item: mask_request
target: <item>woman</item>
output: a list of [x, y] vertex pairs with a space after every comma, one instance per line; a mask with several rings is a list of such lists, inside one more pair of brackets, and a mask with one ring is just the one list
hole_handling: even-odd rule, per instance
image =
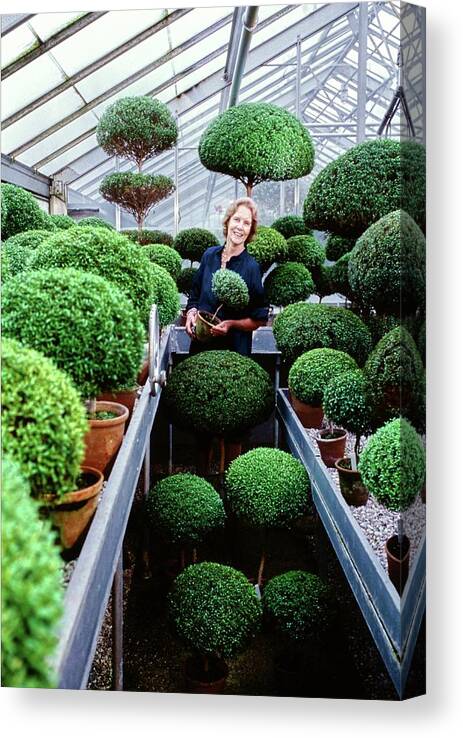
[[[223, 232], [226, 239], [225, 245], [208, 248], [202, 257], [199, 269], [195, 276], [187, 305], [186, 331], [192, 339], [190, 353], [213, 349], [228, 349], [233, 350], [245, 356], [250, 356], [252, 347], [252, 331], [267, 323], [269, 306], [264, 292], [259, 264], [246, 250], [246, 246], [252, 239], [257, 229], [257, 207], [253, 200], [247, 197], [238, 199], [231, 203], [226, 212], [223, 223]], [[241, 312], [232, 314], [223, 307], [217, 314], [222, 321], [210, 330], [215, 337], [209, 344], [202, 344], [195, 339], [194, 331], [198, 310], [214, 313], [219, 304], [212, 290], [212, 276], [220, 268], [231, 269], [239, 274], [247, 284], [250, 298], [248, 306]]]

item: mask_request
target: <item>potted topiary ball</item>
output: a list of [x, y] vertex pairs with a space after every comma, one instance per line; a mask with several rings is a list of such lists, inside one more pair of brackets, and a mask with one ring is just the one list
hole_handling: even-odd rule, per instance
[[213, 314], [203, 310], [198, 311], [197, 320], [195, 331], [196, 338], [203, 343], [209, 341], [214, 337], [210, 330], [221, 321], [216, 316], [225, 305], [232, 313], [237, 313], [243, 310], [249, 304], [249, 291], [246, 283], [240, 275], [232, 270], [227, 268], [218, 270], [213, 274], [212, 281], [212, 291], [219, 303], [218, 307]]
[[271, 227], [281, 233], [285, 239], [295, 236], [308, 235], [312, 235], [312, 231], [306, 227], [303, 217], [296, 215], [287, 215], [279, 218], [272, 223]]
[[255, 234], [252, 240], [248, 243], [247, 248], [248, 253], [255, 258], [261, 267], [262, 272], [266, 271], [271, 267], [274, 262], [281, 262], [285, 260], [287, 255], [287, 243], [284, 237], [277, 231], [272, 228], [264, 226], [258, 226]]
[[146, 254], [152, 263], [156, 264], [164, 268], [169, 273], [173, 280], [177, 280], [180, 274], [182, 267], [182, 260], [179, 254], [169, 246], [161, 244], [150, 244], [145, 246], [143, 250]]
[[169, 234], [163, 231], [147, 229], [138, 230], [129, 229], [121, 231], [121, 233], [133, 242], [140, 244], [138, 245], [159, 244], [166, 245], [172, 247], [173, 245], [173, 237]]
[[25, 231], [12, 236], [2, 244], [2, 254], [6, 259], [8, 263], [10, 274], [13, 275], [28, 268], [29, 263], [36, 249], [51, 236], [50, 231], [43, 230], [35, 230]]
[[240, 456], [231, 463], [226, 473], [225, 484], [226, 497], [232, 512], [248, 526], [257, 530], [261, 543], [261, 554], [257, 577], [257, 586], [261, 589], [267, 548], [266, 533], [270, 528], [289, 527], [292, 522], [303, 515], [307, 511], [310, 488], [309, 476], [301, 462], [288, 453], [278, 449], [266, 448], [256, 448]]
[[224, 660], [233, 656], [244, 648], [249, 641], [255, 636], [261, 626], [262, 610], [253, 588], [242, 573], [228, 566], [211, 562], [204, 562], [187, 567], [176, 579], [168, 598], [168, 611], [169, 617], [178, 635], [195, 654], [186, 664], [186, 677], [189, 691], [204, 693], [219, 693], [223, 691], [228, 673], [228, 668]]
[[[378, 429], [368, 442], [359, 460], [359, 470], [364, 484], [377, 501], [389, 509], [402, 512], [410, 506], [423, 486], [426, 466], [425, 452], [420, 438], [413, 426], [405, 418], [396, 418]], [[407, 536], [403, 534], [399, 524], [399, 532], [386, 542], [389, 575], [400, 595], [407, 581], [410, 546], [410, 542]]]
[[177, 285], [179, 292], [183, 294], [188, 298], [190, 294], [194, 277], [198, 270], [197, 268], [193, 267], [187, 267], [182, 269], [177, 279]]
[[269, 273], [264, 282], [264, 286], [269, 302], [273, 305], [281, 307], [306, 299], [315, 291], [315, 285], [310, 272], [303, 264], [290, 261], [276, 267]]
[[183, 259], [190, 260], [190, 267], [195, 262], [200, 262], [203, 254], [207, 249], [218, 245], [218, 240], [216, 236], [206, 229], [200, 228], [190, 228], [182, 230], [178, 233], [173, 242], [174, 249], [176, 249]]
[[37, 201], [31, 193], [18, 186], [12, 184], [2, 183], [1, 188], [2, 212], [2, 240], [6, 241], [12, 236], [25, 231], [41, 229], [48, 230], [54, 230], [54, 226], [49, 217], [40, 207]]
[[336, 262], [343, 256], [352, 250], [356, 242], [356, 239], [332, 233], [329, 233], [326, 243], [326, 257], [328, 260]]

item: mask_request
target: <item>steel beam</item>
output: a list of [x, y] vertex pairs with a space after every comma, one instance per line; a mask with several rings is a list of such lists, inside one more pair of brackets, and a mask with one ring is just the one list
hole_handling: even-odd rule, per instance
[[359, 4], [358, 31], [358, 65], [357, 88], [357, 143], [361, 143], [365, 138], [366, 108], [367, 82], [367, 60], [368, 38], [368, 2], [364, 2]]
[[15, 161], [3, 153], [1, 156], [1, 178], [3, 182], [13, 184], [21, 187], [42, 198], [50, 199], [50, 190], [51, 178], [33, 170], [29, 167], [19, 162]]

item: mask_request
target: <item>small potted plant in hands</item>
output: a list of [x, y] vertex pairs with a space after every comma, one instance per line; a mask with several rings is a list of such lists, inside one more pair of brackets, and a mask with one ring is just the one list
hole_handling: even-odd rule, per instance
[[261, 624], [262, 610], [253, 588], [242, 573], [228, 566], [211, 562], [205, 562], [189, 566], [177, 577], [168, 598], [168, 613], [178, 635], [196, 653], [186, 662], [186, 677], [189, 691], [210, 694], [223, 692], [228, 672], [228, 667], [223, 658], [229, 658], [244, 648], [246, 644], [257, 632]]
[[216, 316], [224, 305], [231, 310], [235, 312], [239, 312], [245, 308], [249, 302], [249, 293], [247, 285], [240, 275], [229, 269], [220, 269], [213, 274], [212, 281], [212, 291], [219, 301], [219, 305], [214, 314], [203, 311], [198, 311], [195, 333], [197, 339], [202, 342], [207, 342], [214, 336], [211, 332], [211, 328], [218, 324], [221, 320]]

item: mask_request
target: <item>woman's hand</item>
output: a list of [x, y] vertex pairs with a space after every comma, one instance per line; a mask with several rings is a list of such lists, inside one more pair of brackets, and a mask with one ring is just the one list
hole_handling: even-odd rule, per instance
[[213, 336], [225, 336], [233, 325], [233, 320], [224, 320], [219, 323], [210, 329]]
[[187, 312], [185, 328], [186, 326], [186, 331], [189, 337], [193, 339], [195, 337], [194, 330], [193, 330], [195, 326], [197, 317], [197, 312], [193, 309]]

